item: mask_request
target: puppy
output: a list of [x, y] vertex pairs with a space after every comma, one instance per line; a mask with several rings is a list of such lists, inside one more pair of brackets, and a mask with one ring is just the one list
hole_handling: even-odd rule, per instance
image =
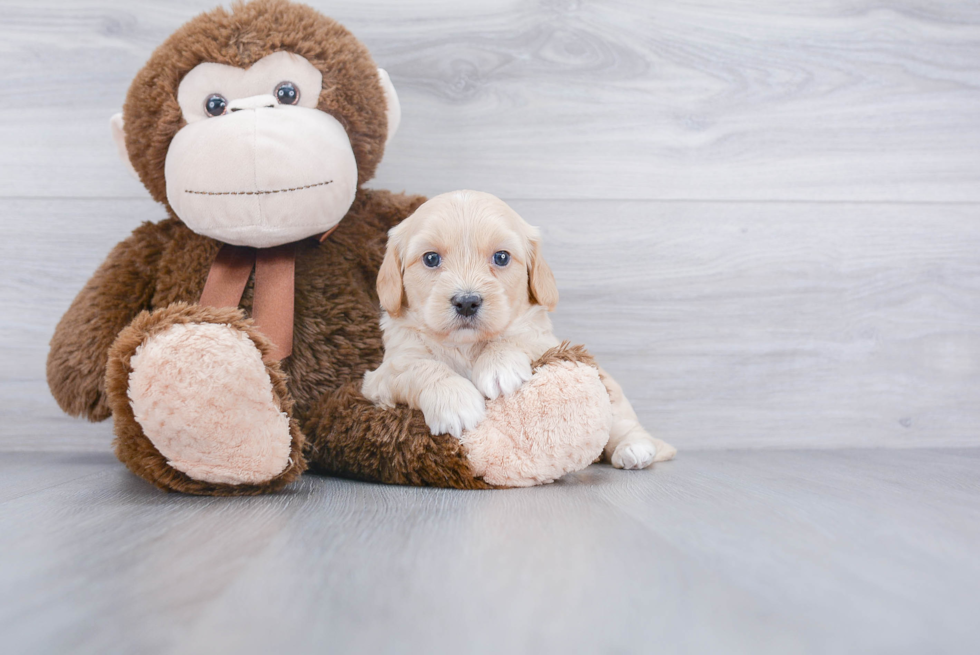
[[[390, 231], [386, 254], [379, 272], [377, 288], [383, 311], [381, 323], [386, 354], [379, 369], [366, 373], [361, 391], [374, 403], [389, 408], [400, 402], [421, 410], [433, 434], [448, 433], [458, 438], [483, 420], [486, 400], [512, 393], [532, 376], [531, 362], [558, 344], [548, 313], [556, 308], [558, 295], [554, 276], [541, 255], [539, 232], [502, 201], [488, 193], [459, 191], [433, 197]], [[617, 383], [600, 368], [600, 375], [609, 393], [614, 417], [605, 455], [618, 468], [642, 468], [673, 455], [673, 448], [651, 437], [639, 424], [636, 414]]]

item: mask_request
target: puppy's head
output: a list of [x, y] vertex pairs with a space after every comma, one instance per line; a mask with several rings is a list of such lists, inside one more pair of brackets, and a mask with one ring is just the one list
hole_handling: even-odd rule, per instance
[[436, 336], [462, 343], [490, 339], [501, 333], [533, 304], [544, 305], [550, 312], [557, 305], [558, 293], [552, 272], [541, 256], [539, 233], [501, 200], [489, 194], [471, 191], [457, 191], [434, 197], [419, 207], [415, 213], [390, 231], [386, 255], [379, 273], [377, 287], [381, 305], [392, 317], [411, 316], [422, 328]]

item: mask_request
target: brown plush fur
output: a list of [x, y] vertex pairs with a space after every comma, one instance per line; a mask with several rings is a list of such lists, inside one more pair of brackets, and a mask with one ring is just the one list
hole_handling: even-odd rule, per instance
[[598, 368], [596, 361], [587, 351], [583, 345], [573, 345], [568, 341], [563, 341], [560, 345], [547, 351], [537, 360], [532, 365], [532, 370], [535, 371], [540, 368], [556, 362], [566, 361], [586, 364], [595, 368]]
[[[64, 411], [96, 421], [115, 416], [116, 454], [136, 473], [163, 489], [202, 494], [251, 494], [276, 490], [299, 476], [308, 462], [319, 471], [381, 482], [485, 489], [489, 485], [473, 477], [460, 442], [445, 435], [432, 437], [419, 412], [406, 409], [388, 412], [372, 406], [359, 392], [360, 378], [383, 359], [375, 280], [383, 257], [387, 231], [417, 208], [425, 198], [360, 189], [351, 208], [334, 233], [321, 244], [312, 238], [297, 244], [293, 354], [279, 365], [268, 366], [277, 403], [292, 416], [292, 464], [272, 481], [257, 486], [201, 483], [171, 468], [135, 422], [127, 394], [131, 358], [136, 348], [149, 336], [173, 324], [188, 321], [225, 323], [244, 331], [264, 353], [269, 345], [240, 311], [195, 307], [220, 243], [192, 232], [174, 216], [157, 224], [144, 224], [113, 250], [64, 315], [52, 339], [47, 370], [50, 389]], [[318, 108], [333, 114], [348, 131], [359, 168], [360, 183], [370, 179], [382, 155], [386, 133], [385, 102], [374, 64], [364, 47], [342, 27], [310, 9], [278, 0], [261, 0], [226, 11], [221, 8], [190, 21], [160, 46], [133, 82], [124, 110], [129, 156], [153, 197], [166, 205], [164, 162], [171, 139], [183, 123], [175, 95], [181, 77], [203, 60], [243, 66], [283, 48], [303, 55], [325, 75]], [[565, 349], [545, 357], [588, 360], [584, 351]], [[252, 306], [251, 280], [240, 305], [248, 313]]]
[[326, 394], [316, 406], [305, 426], [307, 433], [313, 435], [308, 453], [312, 468], [325, 473], [362, 480], [407, 485], [447, 487], [466, 489], [485, 489], [494, 487], [473, 476], [463, 448], [456, 438], [448, 434], [431, 435], [420, 411], [401, 406], [389, 411], [374, 405], [360, 393], [360, 380], [347, 384], [332, 393]]
[[177, 100], [177, 89], [184, 76], [200, 63], [211, 62], [246, 68], [267, 55], [284, 50], [303, 56], [323, 73], [318, 108], [334, 116], [346, 130], [352, 145], [359, 172], [358, 185], [371, 179], [382, 157], [387, 134], [386, 103], [378, 78], [377, 67], [365, 46], [340, 24], [308, 7], [281, 0], [258, 0], [247, 4], [236, 2], [230, 11], [220, 8], [198, 16], [182, 26], [157, 48], [131, 85], [123, 110], [127, 149], [134, 167], [153, 198], [166, 205], [164, 164], [171, 139], [185, 123]]
[[52, 393], [65, 413], [95, 421], [105, 420], [111, 414], [106, 401], [104, 380], [108, 350], [118, 334], [142, 310], [150, 307], [155, 294], [161, 257], [173, 241], [176, 221], [169, 221], [159, 224], [145, 223], [134, 231], [132, 235], [113, 249], [105, 261], [79, 293], [60, 322], [51, 341], [47, 364], [47, 379]]

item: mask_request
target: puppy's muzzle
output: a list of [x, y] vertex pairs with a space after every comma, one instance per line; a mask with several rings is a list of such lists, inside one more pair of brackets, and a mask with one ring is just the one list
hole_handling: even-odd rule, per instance
[[481, 305], [483, 300], [481, 296], [477, 294], [468, 293], [466, 294], [457, 294], [451, 298], [451, 302], [454, 307], [457, 314], [463, 317], [467, 318], [471, 317], [477, 313]]

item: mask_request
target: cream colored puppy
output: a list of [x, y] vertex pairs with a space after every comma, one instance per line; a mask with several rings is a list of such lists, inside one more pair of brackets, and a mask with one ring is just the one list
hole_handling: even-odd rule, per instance
[[[386, 254], [376, 283], [383, 312], [381, 322], [386, 353], [381, 367], [364, 375], [363, 394], [377, 404], [390, 407], [400, 402], [421, 410], [433, 434], [448, 433], [459, 438], [465, 430], [473, 428], [484, 418], [486, 400], [512, 393], [532, 376], [531, 362], [558, 344], [548, 314], [559, 302], [554, 276], [541, 255], [539, 232], [502, 201], [488, 193], [459, 191], [433, 197], [390, 232]], [[618, 384], [600, 369], [600, 375], [610, 395], [614, 417], [606, 455], [617, 468], [642, 468], [673, 455], [673, 448], [651, 437], [640, 425], [634, 411]]]

